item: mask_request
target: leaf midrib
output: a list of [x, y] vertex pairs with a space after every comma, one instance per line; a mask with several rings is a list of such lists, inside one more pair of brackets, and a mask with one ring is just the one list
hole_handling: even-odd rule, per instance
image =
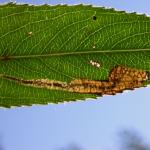
[[69, 52], [59, 53], [43, 54], [26, 55], [22, 55], [10, 56], [2, 56], [1, 55], [0, 60], [3, 60], [7, 58], [8, 59], [14, 59], [27, 58], [31, 58], [44, 57], [59, 56], [72, 55], [89, 54], [104, 53], [117, 53], [132, 52], [139, 52], [146, 51], [150, 51], [150, 49], [122, 49], [118, 50], [120, 49], [116, 50], [115, 49], [111, 50], [101, 50], [91, 51], [93, 50], [87, 51], [81, 51]]

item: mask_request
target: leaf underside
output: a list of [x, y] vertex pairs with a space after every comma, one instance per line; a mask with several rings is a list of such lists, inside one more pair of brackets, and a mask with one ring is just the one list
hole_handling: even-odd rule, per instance
[[[17, 5], [9, 3], [5, 5], [0, 5], [0, 107], [6, 107], [38, 104], [57, 103], [67, 101], [83, 100], [87, 98], [96, 98], [98, 95], [101, 96], [105, 94], [115, 94], [123, 91], [127, 89], [132, 89], [148, 85], [149, 83], [150, 61], [150, 18], [144, 15], [138, 15], [134, 13], [129, 14], [122, 11], [116, 11], [113, 9], [108, 9], [89, 6], [78, 5], [74, 6], [67, 6], [63, 5], [51, 6], [46, 5], [40, 6]], [[117, 77], [117, 73], [113, 75], [116, 77], [113, 81], [110, 77], [113, 69], [118, 67], [125, 69], [126, 73], [120, 72], [119, 80]], [[114, 92], [114, 88], [119, 84], [127, 87]], [[127, 84], [126, 78], [129, 80]], [[99, 90], [100, 92], [95, 92]]]

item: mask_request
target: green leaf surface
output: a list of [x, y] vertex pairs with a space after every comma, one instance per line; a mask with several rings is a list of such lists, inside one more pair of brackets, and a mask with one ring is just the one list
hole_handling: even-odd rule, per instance
[[[33, 6], [23, 5], [8, 4], [0, 6], [0, 107], [6, 107], [38, 104], [57, 103], [67, 101], [83, 100], [87, 98], [94, 98], [102, 94], [85, 93], [71, 92], [66, 90], [52, 89], [23, 84], [21, 82], [46, 79], [52, 81], [60, 82], [69, 84], [72, 81], [76, 79], [87, 79], [93, 81], [97, 81], [108, 80], [110, 72], [113, 68], [119, 65], [148, 72], [150, 71], [150, 18], [143, 15], [138, 15], [134, 13], [129, 14], [122, 11], [116, 11], [113, 9], [108, 9], [96, 7], [79, 5], [75, 6], [60, 6], [62, 5], [52, 6], [45, 5], [41, 6]], [[143, 85], [149, 84], [149, 80], [146, 80]], [[94, 66], [91, 62], [95, 62]], [[97, 62], [100, 66], [96, 66]]]

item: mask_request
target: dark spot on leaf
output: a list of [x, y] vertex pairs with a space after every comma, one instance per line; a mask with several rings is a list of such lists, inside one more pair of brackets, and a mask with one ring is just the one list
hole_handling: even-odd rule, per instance
[[62, 87], [62, 84], [58, 83], [53, 83], [53, 86], [60, 87]]
[[0, 59], [3, 61], [7, 61], [11, 59], [9, 56], [5, 56]]
[[98, 18], [95, 16], [93, 16], [93, 20], [96, 20]]

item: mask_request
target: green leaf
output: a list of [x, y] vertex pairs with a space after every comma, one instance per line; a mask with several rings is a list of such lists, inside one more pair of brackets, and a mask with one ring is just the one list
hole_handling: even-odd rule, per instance
[[116, 11], [113, 9], [108, 9], [89, 6], [78, 5], [76, 6], [63, 6], [59, 5], [55, 6], [50, 6], [46, 5], [40, 6], [16, 5], [11, 3], [0, 6], [0, 106], [5, 107], [39, 104], [55, 103], [67, 101], [83, 100], [87, 98], [94, 98], [107, 94], [112, 95], [127, 89], [132, 89], [141, 87], [149, 84], [150, 58], [150, 18], [143, 15], [138, 15], [134, 13], [129, 14], [122, 11]]

